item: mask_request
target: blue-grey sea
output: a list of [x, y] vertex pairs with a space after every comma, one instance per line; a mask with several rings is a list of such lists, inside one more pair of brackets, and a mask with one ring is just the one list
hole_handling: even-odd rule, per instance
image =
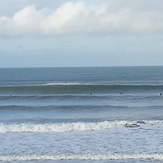
[[54, 163], [58, 162], [65, 163], [158, 163], [163, 163], [163, 67], [101, 67], [77, 68], [0, 68], [0, 162], [5, 163]]

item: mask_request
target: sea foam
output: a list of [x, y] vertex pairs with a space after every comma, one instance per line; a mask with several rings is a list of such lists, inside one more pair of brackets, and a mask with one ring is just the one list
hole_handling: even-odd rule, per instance
[[142, 159], [159, 160], [163, 160], [163, 154], [138, 154], [134, 155], [124, 154], [107, 154], [103, 155], [99, 154], [95, 155], [91, 154], [81, 154], [75, 155], [71, 154], [73, 155], [40, 155], [42, 156], [36, 155], [27, 155], [21, 156], [15, 155], [4, 156], [0, 156], [0, 161], [31, 161], [54, 160], [125, 160], [132, 159], [137, 160]]
[[113, 128], [126, 127], [133, 128], [138, 127], [142, 127], [145, 125], [149, 126], [150, 127], [156, 125], [163, 126], [163, 122], [161, 121], [102, 121], [104, 122], [100, 122], [92, 123], [94, 122], [88, 123], [81, 122], [67, 123], [56, 123], [38, 124], [28, 124], [23, 123], [19, 124], [5, 124], [1, 123], [0, 126], [0, 133], [23, 133], [25, 132], [36, 133], [57, 132], [61, 132], [80, 131], [91, 131], [104, 130]]

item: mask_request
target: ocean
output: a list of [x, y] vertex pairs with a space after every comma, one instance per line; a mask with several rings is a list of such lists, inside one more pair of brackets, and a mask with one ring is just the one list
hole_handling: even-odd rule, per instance
[[163, 159], [163, 67], [117, 67], [59, 68], [0, 68], [0, 162], [5, 163], [54, 163], [58, 162], [65, 163], [143, 163], [162, 163]]

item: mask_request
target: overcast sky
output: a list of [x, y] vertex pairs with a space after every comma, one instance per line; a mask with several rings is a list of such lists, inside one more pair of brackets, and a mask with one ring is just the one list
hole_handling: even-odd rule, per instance
[[148, 66], [163, 65], [163, 0], [80, 0], [0, 0], [0, 67], [41, 67], [98, 66]]

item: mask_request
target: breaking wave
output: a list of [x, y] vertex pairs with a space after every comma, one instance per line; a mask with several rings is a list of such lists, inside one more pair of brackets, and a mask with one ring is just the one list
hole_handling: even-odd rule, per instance
[[105, 121], [101, 122], [96, 122], [86, 123], [82, 122], [70, 123], [60, 123], [34, 124], [23, 124], [25, 123], [19, 124], [5, 124], [1, 123], [0, 126], [0, 133], [38, 133], [57, 132], [61, 132], [80, 131], [90, 131], [105, 130], [113, 128], [124, 127], [131, 128], [147, 126], [152, 126], [156, 125], [163, 126], [163, 121]]

